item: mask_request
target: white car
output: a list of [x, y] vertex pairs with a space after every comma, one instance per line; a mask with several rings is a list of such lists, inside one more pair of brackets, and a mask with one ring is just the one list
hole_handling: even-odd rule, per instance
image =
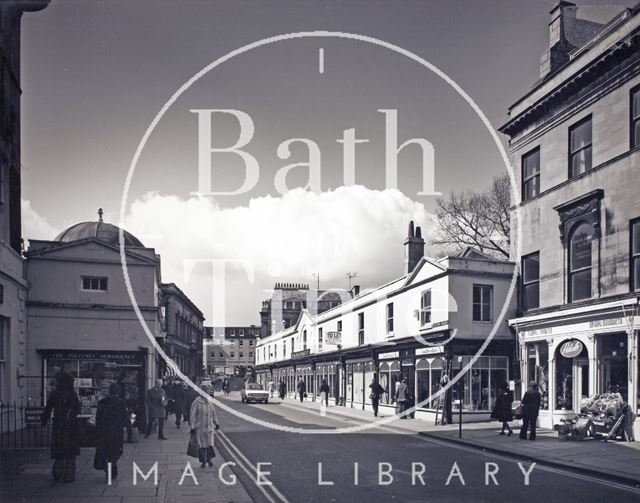
[[269, 395], [268, 391], [265, 390], [261, 384], [257, 383], [246, 383], [241, 392], [241, 400], [246, 403], [253, 402], [259, 402], [268, 403]]

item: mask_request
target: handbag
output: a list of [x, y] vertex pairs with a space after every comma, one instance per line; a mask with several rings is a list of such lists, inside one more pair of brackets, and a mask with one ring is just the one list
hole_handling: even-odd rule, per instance
[[187, 449], [187, 456], [199, 459], [199, 445], [197, 439], [197, 437], [195, 433], [191, 433], [190, 436]]

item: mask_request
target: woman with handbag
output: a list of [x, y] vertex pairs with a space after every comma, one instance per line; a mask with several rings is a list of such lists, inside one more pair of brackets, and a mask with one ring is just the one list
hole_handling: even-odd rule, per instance
[[220, 428], [213, 403], [209, 399], [199, 395], [192, 403], [190, 411], [190, 417], [191, 435], [196, 437], [199, 449], [199, 458], [202, 469], [208, 464], [211, 468], [213, 465], [211, 459], [215, 457], [214, 444], [214, 431]]
[[513, 420], [513, 415], [511, 407], [512, 402], [511, 400], [511, 396], [508, 390], [508, 385], [504, 384], [497, 394], [496, 402], [491, 415], [491, 419], [496, 419], [503, 424], [499, 435], [505, 435], [505, 428], [508, 432], [507, 436], [511, 436], [513, 432], [509, 422]]

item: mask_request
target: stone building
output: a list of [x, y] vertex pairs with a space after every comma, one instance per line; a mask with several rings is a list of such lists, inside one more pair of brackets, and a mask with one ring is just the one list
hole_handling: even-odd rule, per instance
[[221, 373], [230, 374], [239, 374], [253, 370], [255, 363], [255, 350], [260, 334], [260, 328], [254, 325], [248, 326], [211, 327], [211, 337], [205, 342], [205, 357], [207, 370], [211, 369], [210, 374]]
[[[488, 420], [499, 388], [517, 375], [515, 339], [505, 320], [515, 315], [516, 298], [509, 295], [514, 286], [514, 263], [495, 259], [469, 248], [459, 255], [435, 260], [424, 257], [424, 242], [420, 237], [420, 230], [411, 224], [406, 241], [406, 271], [403, 276], [370, 291], [362, 292], [331, 309], [314, 315], [304, 308], [294, 325], [259, 340], [256, 361], [257, 379], [263, 383], [285, 381], [289, 393], [295, 393], [297, 380], [304, 379], [309, 399], [318, 399], [319, 385], [326, 379], [335, 404], [368, 410], [371, 406], [368, 387], [375, 374], [386, 392], [381, 401], [382, 410], [394, 411], [393, 396], [397, 382], [406, 377], [411, 396], [417, 397], [415, 416], [432, 420], [439, 409], [441, 418], [444, 402], [438, 394], [444, 374], [450, 379], [462, 374], [457, 386], [449, 391], [449, 404], [461, 395], [464, 421]], [[448, 405], [446, 412], [449, 418], [452, 410]]]
[[510, 157], [517, 174], [522, 199], [514, 205], [512, 229], [521, 246], [521, 279], [519, 315], [510, 321], [519, 338], [523, 380], [539, 381], [544, 398], [539, 422], [547, 428], [580, 411], [582, 399], [614, 389], [638, 411], [639, 373], [638, 347], [640, 275], [640, 52], [640, 5], [626, 10], [604, 25], [579, 19], [576, 5], [562, 0], [551, 11], [549, 46], [541, 60], [540, 79], [509, 110], [509, 121], [500, 128], [509, 138]]
[[21, 22], [23, 13], [41, 10], [48, 5], [49, 0], [15, 0], [0, 2], [0, 81], [2, 85], [0, 96], [0, 287], [0, 402], [20, 401], [27, 399], [26, 380], [18, 376], [26, 375], [26, 309], [25, 305], [27, 290], [22, 253], [21, 219], [21, 157], [20, 56]]
[[318, 314], [339, 305], [344, 300], [351, 297], [345, 290], [311, 290], [308, 284], [298, 283], [280, 283], [275, 284], [271, 298], [264, 300], [260, 314], [261, 323], [260, 336], [265, 337], [276, 331], [290, 327], [296, 323], [303, 309], [306, 309], [313, 314]]
[[[26, 348], [29, 375], [42, 377], [28, 380], [28, 395], [38, 404], [45, 402], [53, 378], [61, 370], [76, 376], [75, 385], [81, 401], [83, 418], [94, 415], [99, 400], [107, 394], [110, 383], [118, 382], [124, 390], [126, 400], [142, 421], [145, 416], [145, 393], [152, 385], [161, 363], [135, 312], [126, 288], [121, 264], [118, 226], [103, 222], [101, 218], [96, 222], [79, 223], [62, 232], [53, 241], [31, 240], [26, 256], [26, 273], [29, 286], [27, 301], [27, 318], [28, 334]], [[131, 287], [144, 320], [151, 334], [160, 337], [160, 260], [154, 249], [145, 247], [135, 236], [124, 230], [125, 251]]]
[[[160, 285], [164, 335], [163, 348], [166, 353], [178, 366], [184, 375], [197, 378], [202, 375], [203, 367], [203, 341], [205, 332], [203, 327], [204, 315], [187, 296], [182, 290], [173, 283]], [[165, 376], [173, 374], [172, 369], [164, 364], [161, 375]]]

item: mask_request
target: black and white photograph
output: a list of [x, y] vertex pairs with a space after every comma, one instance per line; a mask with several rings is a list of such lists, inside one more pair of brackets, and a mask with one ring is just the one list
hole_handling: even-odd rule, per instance
[[640, 3], [635, 0], [0, 0], [0, 503], [150, 503], [535, 502], [640, 501], [640, 189]]

